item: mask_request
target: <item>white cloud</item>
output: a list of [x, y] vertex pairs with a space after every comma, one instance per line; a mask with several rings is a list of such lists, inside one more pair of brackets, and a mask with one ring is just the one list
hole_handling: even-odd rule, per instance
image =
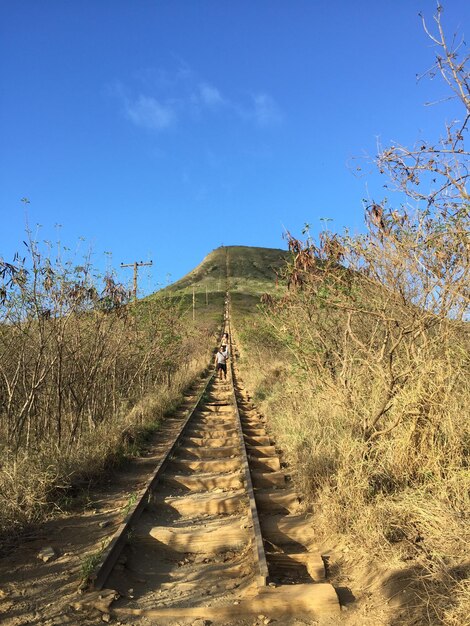
[[213, 107], [221, 105], [225, 103], [225, 101], [220, 92], [217, 88], [207, 83], [200, 83], [199, 86], [199, 94], [201, 102], [209, 107]]
[[176, 69], [170, 70], [160, 67], [147, 67], [139, 69], [134, 73], [134, 77], [141, 83], [146, 90], [172, 90], [183, 87], [191, 83], [193, 79], [193, 73], [191, 67], [183, 60], [178, 60]]
[[254, 107], [253, 112], [253, 117], [255, 121], [259, 126], [264, 127], [274, 125], [280, 123], [282, 119], [282, 115], [278, 106], [272, 97], [265, 93], [254, 95], [253, 100]]
[[141, 95], [134, 102], [126, 101], [126, 115], [135, 125], [152, 130], [163, 130], [173, 125], [176, 121], [176, 115], [174, 110], [169, 106], [161, 103], [153, 97]]
[[196, 104], [202, 104], [211, 110], [224, 105], [227, 111], [230, 111], [242, 120], [253, 122], [260, 127], [266, 127], [279, 124], [282, 120], [282, 114], [277, 104], [273, 98], [266, 93], [260, 93], [253, 95], [250, 104], [244, 105], [240, 102], [229, 99], [222, 95], [218, 88], [205, 82], [198, 85], [199, 93], [191, 100]]
[[130, 88], [119, 83], [109, 86], [109, 93], [119, 99], [126, 118], [135, 125], [151, 131], [163, 131], [185, 120], [198, 121], [216, 114], [222, 117], [236, 119], [263, 128], [275, 126], [282, 122], [283, 115], [276, 101], [267, 93], [262, 91], [246, 94], [244, 98], [229, 97], [213, 84], [201, 79], [187, 64], [180, 62], [178, 68], [173, 72], [162, 69], [147, 68], [138, 73], [137, 78], [141, 84], [138, 92], [130, 95]]

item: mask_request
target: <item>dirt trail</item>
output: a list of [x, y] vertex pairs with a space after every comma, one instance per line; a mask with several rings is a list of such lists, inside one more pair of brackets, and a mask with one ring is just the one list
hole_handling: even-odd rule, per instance
[[[153, 491], [142, 515], [127, 536], [127, 543], [106, 582], [106, 591], [94, 596], [77, 597], [77, 587], [85, 555], [96, 550], [121, 523], [133, 494], [140, 490], [177, 433], [198, 393], [197, 388], [179, 413], [167, 421], [144, 457], [118, 476], [116, 480], [91, 496], [89, 510], [46, 524], [41, 530], [42, 534], [0, 560], [0, 615], [8, 626], [31, 624], [54, 626], [61, 624], [96, 624], [105, 618], [121, 624], [215, 624], [246, 625], [275, 623], [280, 625], [337, 624], [341, 622], [339, 602], [333, 587], [325, 582], [325, 564], [316, 546], [314, 532], [308, 515], [303, 512], [263, 419], [252, 404], [234, 370], [235, 395], [230, 381], [213, 380], [185, 430], [179, 445]], [[115, 591], [120, 598], [110, 603], [111, 616], [91, 609], [87, 598], [113, 597]], [[259, 588], [260, 580], [257, 552], [266, 556], [269, 585]], [[45, 544], [53, 547], [58, 557], [47, 563], [40, 563], [36, 555]], [[254, 518], [250, 506], [250, 492], [256, 503]], [[81, 610], [72, 611], [71, 602]]]

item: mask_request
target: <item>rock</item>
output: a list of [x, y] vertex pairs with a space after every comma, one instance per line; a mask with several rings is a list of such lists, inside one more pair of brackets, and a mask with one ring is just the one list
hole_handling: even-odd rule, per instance
[[50, 561], [55, 559], [57, 556], [55, 550], [50, 546], [48, 546], [41, 549], [37, 556], [37, 558], [41, 560], [46, 563]]
[[240, 584], [240, 582], [236, 580], [232, 581], [230, 581], [225, 584], [225, 588], [228, 590], [232, 590], [237, 588]]
[[104, 622], [109, 623], [111, 621], [111, 617], [109, 613], [103, 613], [101, 616], [101, 620]]
[[99, 522], [99, 527], [101, 528], [105, 528], [109, 526], [111, 522], [109, 520], [106, 520]]
[[192, 626], [209, 626], [213, 623], [209, 620], [199, 618], [193, 622]]
[[198, 555], [194, 560], [194, 564], [199, 565], [197, 564], [202, 564], [206, 562], [206, 557], [203, 555]]

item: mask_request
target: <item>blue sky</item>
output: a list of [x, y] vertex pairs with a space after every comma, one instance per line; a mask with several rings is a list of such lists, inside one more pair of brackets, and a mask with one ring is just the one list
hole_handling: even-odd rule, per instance
[[[3, 0], [0, 4], [1, 97], [0, 102], [0, 255], [9, 261], [24, 237], [25, 207], [20, 199], [26, 196], [29, 225], [42, 224], [39, 239], [60, 240], [71, 249], [83, 237], [82, 250], [91, 245], [97, 266], [105, 267], [111, 251], [113, 264], [153, 259], [155, 266], [142, 276], [142, 290], [148, 291], [191, 270], [205, 255], [220, 244], [286, 247], [281, 235], [285, 227], [298, 234], [306, 221], [319, 227], [321, 217], [333, 218], [333, 228], [362, 229], [362, 199], [386, 195], [371, 165], [362, 162], [364, 176], [354, 176], [355, 157], [376, 154], [376, 141], [410, 144], [422, 137], [434, 139], [441, 134], [444, 121], [453, 115], [452, 104], [424, 107], [424, 103], [447, 94], [441, 82], [415, 79], [432, 64], [434, 52], [420, 25], [419, 10], [431, 19], [436, 3], [430, 0], [166, 0]], [[446, 0], [443, 21], [448, 32], [469, 33], [470, 1]], [[119, 270], [120, 279], [130, 280], [130, 270]]]

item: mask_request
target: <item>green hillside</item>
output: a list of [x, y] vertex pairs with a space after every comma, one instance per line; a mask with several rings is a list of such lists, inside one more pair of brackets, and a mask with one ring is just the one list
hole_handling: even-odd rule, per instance
[[179, 306], [184, 312], [184, 316], [195, 321], [197, 326], [201, 327], [215, 323], [219, 325], [222, 321], [223, 309], [226, 290], [230, 291], [234, 308], [240, 314], [246, 315], [254, 312], [262, 294], [267, 292], [273, 293], [277, 292], [276, 277], [291, 256], [289, 252], [281, 249], [243, 246], [222, 246], [210, 252], [196, 268], [179, 280], [145, 299], [139, 301], [140, 310], [151, 305], [152, 301], [163, 299]]
[[181, 279], [168, 287], [164, 291], [183, 292], [192, 289], [193, 285], [197, 293], [225, 291], [229, 287], [231, 291], [239, 291], [253, 293], [261, 293], [275, 289], [276, 274], [284, 265], [289, 256], [288, 252], [280, 249], [242, 246], [224, 246], [216, 249], [206, 256], [198, 266]]

